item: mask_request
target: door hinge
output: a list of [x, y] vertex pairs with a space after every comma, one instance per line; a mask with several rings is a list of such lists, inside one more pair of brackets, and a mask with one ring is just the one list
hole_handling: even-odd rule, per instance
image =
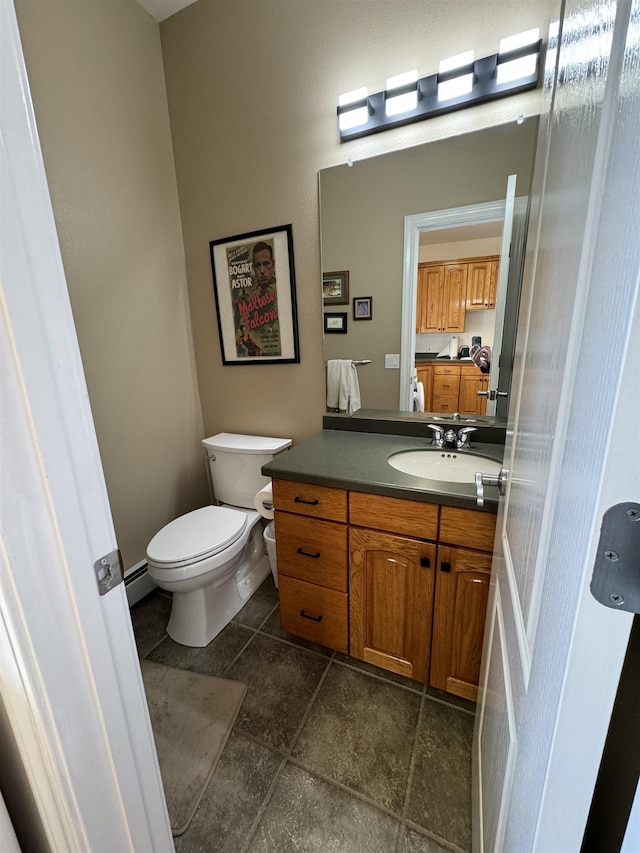
[[640, 614], [640, 503], [626, 502], [611, 506], [603, 516], [597, 553], [590, 588], [593, 596], [602, 604], [608, 607]]
[[94, 569], [98, 585], [99, 595], [104, 595], [123, 581], [123, 573], [121, 553], [117, 549], [98, 559], [94, 564]]

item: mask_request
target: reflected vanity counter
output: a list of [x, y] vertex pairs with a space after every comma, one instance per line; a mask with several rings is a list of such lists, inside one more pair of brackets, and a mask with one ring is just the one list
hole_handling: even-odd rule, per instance
[[[419, 451], [418, 456], [464, 456], [471, 454], [489, 467], [502, 464], [504, 428], [484, 423], [478, 440], [468, 450], [433, 446], [424, 412], [419, 418], [377, 411], [369, 417], [326, 416], [324, 430], [263, 466], [262, 473], [272, 478], [281, 621], [283, 630], [392, 672], [475, 702], [477, 694], [498, 500], [497, 488], [486, 488], [484, 507], [477, 507], [474, 483], [441, 482], [412, 476], [390, 465], [388, 459], [394, 454]], [[469, 424], [451, 423], [453, 430]]]

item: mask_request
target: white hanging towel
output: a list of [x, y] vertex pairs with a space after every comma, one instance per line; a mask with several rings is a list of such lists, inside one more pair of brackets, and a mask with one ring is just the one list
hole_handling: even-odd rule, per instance
[[336, 411], [339, 407], [339, 397], [341, 369], [341, 360], [337, 359], [330, 359], [327, 363], [327, 375], [326, 379], [327, 391], [327, 409]]
[[350, 415], [361, 408], [361, 402], [358, 375], [356, 367], [351, 360], [348, 364], [348, 397], [347, 410]]
[[350, 359], [330, 359], [327, 364], [327, 409], [343, 411], [351, 414], [360, 408], [360, 392], [356, 367]]

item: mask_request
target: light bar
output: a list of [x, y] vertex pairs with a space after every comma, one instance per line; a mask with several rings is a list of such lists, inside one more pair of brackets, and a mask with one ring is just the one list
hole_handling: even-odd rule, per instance
[[[473, 53], [458, 55], [442, 62], [438, 73], [398, 85], [391, 85], [397, 78], [388, 79], [386, 91], [370, 95], [365, 88], [340, 96], [337, 111], [339, 118], [340, 138], [343, 142], [526, 91], [538, 87], [542, 40], [530, 41], [538, 36], [536, 30], [501, 41], [501, 52], [473, 61]], [[410, 94], [413, 106], [399, 99]]]

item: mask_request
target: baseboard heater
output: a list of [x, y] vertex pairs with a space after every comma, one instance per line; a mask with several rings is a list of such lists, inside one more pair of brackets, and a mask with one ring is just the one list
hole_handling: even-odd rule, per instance
[[133, 606], [155, 588], [156, 584], [149, 575], [147, 562], [143, 560], [125, 571], [125, 586], [129, 607]]

